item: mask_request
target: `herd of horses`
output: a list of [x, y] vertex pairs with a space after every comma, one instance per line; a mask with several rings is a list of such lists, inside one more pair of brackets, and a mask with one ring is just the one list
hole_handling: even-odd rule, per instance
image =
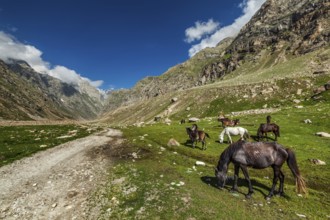
[[[271, 122], [271, 116], [266, 116], [266, 123], [261, 123], [257, 131], [256, 140], [258, 142], [249, 142], [247, 141], [250, 137], [247, 129], [236, 126], [240, 123], [238, 119], [233, 120], [223, 117], [219, 117], [218, 121], [222, 123], [223, 129], [219, 136], [219, 142], [223, 144], [224, 135], [227, 135], [230, 144], [221, 154], [217, 165], [215, 169], [215, 176], [216, 176], [219, 188], [223, 188], [226, 181], [229, 163], [234, 163], [234, 182], [231, 191], [238, 191], [237, 183], [238, 179], [239, 171], [241, 169], [248, 184], [249, 189], [246, 198], [251, 198], [253, 190], [247, 168], [250, 167], [257, 169], [263, 169], [271, 166], [274, 174], [272, 187], [265, 199], [270, 199], [275, 194], [282, 196], [284, 195], [284, 175], [281, 169], [282, 165], [286, 162], [296, 180], [296, 188], [298, 193], [307, 193], [305, 182], [300, 173], [295, 155], [293, 151], [277, 143], [277, 138], [280, 137], [280, 127], [276, 124]], [[206, 137], [211, 138], [205, 131], [199, 130], [197, 124], [193, 124], [191, 128], [186, 126], [186, 131], [194, 149], [198, 141], [202, 143], [202, 150], [206, 150]], [[271, 132], [275, 135], [274, 142], [265, 142], [263, 141], [266, 136], [268, 141], [267, 133]], [[233, 143], [230, 135], [240, 135], [240, 138], [237, 142]], [[278, 180], [280, 181], [279, 190], [275, 191]]]

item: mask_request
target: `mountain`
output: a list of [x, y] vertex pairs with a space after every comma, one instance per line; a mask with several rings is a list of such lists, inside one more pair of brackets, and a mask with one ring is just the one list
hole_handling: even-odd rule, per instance
[[[190, 109], [198, 103], [207, 105], [197, 114], [207, 116], [212, 113], [205, 108], [209, 108], [211, 103], [218, 99], [220, 103], [228, 99], [224, 95], [239, 94], [238, 87], [242, 88], [242, 92], [247, 93], [243, 96], [255, 98], [261, 93], [267, 94], [267, 88], [275, 93], [279, 90], [278, 96], [285, 99], [288, 94], [298, 92], [294, 89], [307, 89], [297, 86], [293, 86], [290, 91], [283, 86], [291, 86], [287, 83], [294, 79], [309, 78], [303, 85], [310, 87], [318, 83], [315, 79], [316, 73], [323, 73], [328, 74], [330, 69], [329, 63], [330, 55], [329, 49], [330, 35], [330, 2], [325, 0], [268, 0], [243, 28], [236, 37], [223, 40], [214, 48], [206, 48], [184, 63], [174, 66], [160, 76], [154, 77], [148, 77], [140, 81], [131, 89], [110, 92], [107, 100], [103, 117], [103, 121], [127, 124], [141, 122], [152, 121], [155, 116], [160, 115], [164, 117], [178, 117], [183, 116], [186, 108]], [[169, 102], [175, 96], [181, 101], [175, 103]], [[312, 95], [307, 90], [305, 95]], [[262, 96], [268, 101], [270, 97]], [[286, 95], [280, 92], [287, 91]], [[243, 110], [242, 106], [237, 106]]]
[[102, 108], [103, 97], [94, 87], [90, 86], [87, 82], [77, 86], [70, 85], [48, 75], [39, 73], [33, 70], [26, 61], [16, 60], [11, 60], [6, 63], [0, 60], [0, 110], [0, 118], [4, 119], [19, 120], [32, 120], [51, 119], [55, 120], [66, 119], [93, 119], [97, 117]]

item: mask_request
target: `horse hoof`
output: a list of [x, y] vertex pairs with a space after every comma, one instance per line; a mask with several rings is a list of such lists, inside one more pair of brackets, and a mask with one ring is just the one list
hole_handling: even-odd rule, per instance
[[252, 198], [251, 194], [247, 194], [245, 197], [247, 198], [245, 199], [251, 199]]

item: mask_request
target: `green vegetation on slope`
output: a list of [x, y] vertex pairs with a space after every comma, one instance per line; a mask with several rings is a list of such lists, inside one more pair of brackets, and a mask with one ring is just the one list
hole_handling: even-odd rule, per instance
[[[162, 123], [140, 127], [131, 126], [123, 129], [125, 135], [128, 140], [127, 146], [133, 147], [129, 159], [122, 160], [110, 170], [109, 180], [105, 189], [100, 189], [90, 200], [92, 204], [96, 202], [102, 206], [101, 219], [225, 219], [299, 219], [299, 215], [303, 215], [310, 219], [324, 219], [330, 217], [329, 183], [330, 139], [315, 136], [315, 132], [322, 131], [330, 132], [330, 102], [320, 103], [302, 108], [289, 107], [276, 113], [271, 114], [273, 122], [281, 126], [281, 136], [277, 142], [294, 150], [296, 154], [300, 170], [307, 183], [309, 194], [305, 196], [296, 195], [295, 184], [292, 174], [286, 164], [282, 167], [285, 177], [285, 197], [274, 197], [269, 201], [264, 199], [270, 189], [273, 174], [271, 168], [260, 170], [249, 169], [250, 175], [255, 192], [252, 199], [246, 199], [247, 186], [240, 172], [239, 193], [231, 193], [227, 190], [231, 187], [232, 181], [228, 180], [225, 190], [219, 190], [216, 185], [216, 180], [214, 176], [214, 169], [220, 154], [229, 144], [219, 144], [218, 139], [221, 128], [215, 117], [211, 118], [206, 118], [198, 122], [199, 128], [207, 132], [212, 137], [208, 140], [208, 147], [206, 151], [201, 151], [201, 142], [194, 150], [191, 146], [184, 128], [192, 125], [175, 123], [169, 126]], [[241, 126], [249, 129], [252, 138], [255, 134], [259, 124], [265, 122], [267, 114], [247, 115], [240, 116]], [[166, 144], [170, 138], [176, 139], [182, 146], [170, 147]], [[327, 162], [324, 166], [311, 164], [310, 159], [319, 159]], [[207, 166], [195, 166], [196, 159], [206, 162]], [[232, 178], [234, 166], [230, 165], [228, 176]], [[313, 122], [309, 124], [304, 123], [304, 119], [309, 119]], [[135, 151], [139, 158], [132, 157]], [[238, 141], [238, 136], [232, 138]]]

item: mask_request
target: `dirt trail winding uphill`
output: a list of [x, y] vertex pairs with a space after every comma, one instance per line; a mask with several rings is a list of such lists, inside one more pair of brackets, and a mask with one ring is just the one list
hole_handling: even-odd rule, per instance
[[113, 142], [117, 142], [121, 140], [121, 131], [110, 129], [101, 133], [72, 141], [42, 152], [0, 168], [0, 219], [84, 219], [88, 216], [96, 216], [92, 213], [88, 213], [87, 199], [90, 194], [99, 186], [103, 184], [107, 175], [107, 169], [111, 162], [110, 157], [100, 152], [106, 148], [110, 148]]

